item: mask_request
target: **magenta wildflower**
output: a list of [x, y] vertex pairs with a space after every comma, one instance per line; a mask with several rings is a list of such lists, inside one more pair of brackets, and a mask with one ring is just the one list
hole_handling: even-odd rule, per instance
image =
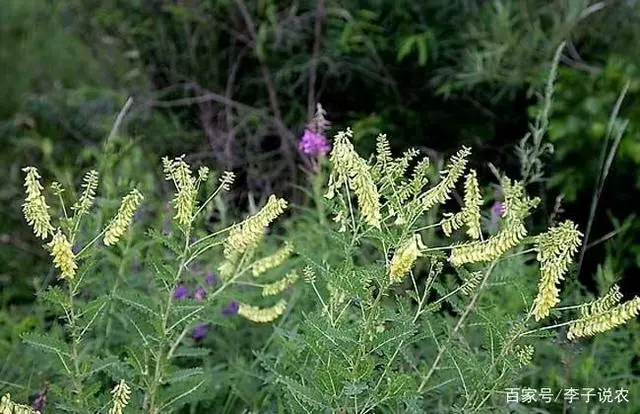
[[307, 128], [306, 127], [304, 134], [301, 139], [299, 143], [299, 148], [302, 153], [309, 155], [315, 156], [324, 155], [328, 153], [331, 147], [328, 142], [326, 137], [322, 134], [314, 132]]
[[237, 313], [239, 309], [239, 304], [237, 301], [233, 300], [227, 304], [223, 309], [222, 311], [223, 315], [227, 316], [232, 315]]
[[192, 338], [196, 341], [198, 341], [202, 339], [207, 335], [208, 331], [208, 324], [206, 323], [201, 323], [197, 325], [196, 325], [192, 332]]
[[194, 295], [194, 299], [197, 300], [203, 300], [206, 296], [206, 291], [200, 286], [198, 286], [195, 291]]
[[175, 299], [182, 299], [188, 296], [188, 291], [187, 287], [183, 284], [178, 284], [174, 290], [173, 297]]

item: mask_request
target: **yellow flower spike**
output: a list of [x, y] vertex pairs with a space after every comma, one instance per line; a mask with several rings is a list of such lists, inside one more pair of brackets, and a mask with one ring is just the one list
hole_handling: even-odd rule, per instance
[[266, 204], [260, 211], [232, 229], [229, 234], [225, 242], [223, 253], [225, 260], [218, 269], [222, 278], [229, 277], [237, 261], [245, 251], [249, 251], [255, 248], [260, 242], [264, 234], [265, 228], [277, 218], [287, 208], [287, 202], [283, 199], [278, 198], [274, 195], [271, 195]]
[[465, 190], [464, 197], [464, 211], [465, 223], [467, 226], [467, 233], [471, 238], [476, 239], [480, 238], [481, 234], [480, 219], [481, 218], [480, 209], [483, 201], [480, 192], [476, 171], [472, 169], [466, 177], [464, 186]]
[[286, 309], [287, 303], [285, 300], [281, 300], [274, 305], [274, 306], [266, 308], [262, 308], [241, 303], [239, 305], [238, 314], [251, 321], [259, 323], [265, 323], [273, 321], [283, 314]]
[[281, 279], [272, 283], [268, 284], [264, 286], [262, 292], [262, 296], [273, 296], [278, 294], [284, 291], [294, 284], [298, 278], [297, 272], [293, 271]]
[[210, 171], [208, 167], [204, 166], [201, 166], [198, 171], [198, 179], [201, 181], [206, 181], [207, 177], [208, 179], [209, 171]]
[[442, 178], [440, 182], [425, 193], [421, 199], [422, 207], [422, 211], [427, 211], [437, 204], [443, 204], [450, 198], [450, 194], [459, 178], [463, 175], [467, 164], [467, 159], [471, 152], [470, 148], [463, 146], [450, 160], [447, 165], [447, 168], [440, 173]]
[[34, 410], [30, 407], [26, 405], [17, 404], [11, 401], [11, 395], [8, 393], [0, 398], [0, 414], [40, 414], [40, 412]]
[[72, 206], [72, 210], [76, 211], [78, 215], [86, 214], [92, 206], [95, 198], [95, 192], [97, 188], [98, 184], [98, 178], [99, 176], [97, 171], [92, 170], [85, 174], [83, 181], [83, 185], [82, 183], [83, 192], [80, 198], [77, 203]]
[[536, 320], [542, 319], [549, 315], [551, 309], [560, 302], [557, 284], [563, 279], [574, 254], [578, 251], [581, 241], [582, 234], [577, 230], [577, 226], [570, 221], [565, 221], [559, 225], [550, 229], [546, 232], [541, 234], [536, 237], [536, 243], [535, 247], [538, 253], [537, 258], [541, 265], [540, 271], [541, 275], [538, 290], [538, 294], [534, 302], [533, 314]]
[[41, 177], [35, 167], [26, 167], [21, 170], [26, 173], [24, 185], [26, 194], [26, 199], [22, 206], [24, 216], [27, 222], [33, 229], [36, 236], [44, 240], [48, 238], [49, 235], [54, 233], [54, 229], [51, 223], [51, 218], [48, 211], [49, 208], [42, 192], [43, 188], [39, 180]]
[[487, 262], [497, 259], [507, 251], [517, 246], [527, 236], [527, 231], [523, 221], [529, 213], [530, 209], [536, 206], [539, 202], [538, 198], [531, 199], [524, 194], [524, 189], [520, 183], [512, 183], [509, 179], [505, 178], [502, 185], [505, 196], [505, 209], [503, 226], [497, 234], [484, 241], [478, 241], [460, 244], [452, 249], [449, 260], [453, 266], [458, 267], [466, 263]]
[[349, 139], [354, 135], [350, 128], [345, 131], [340, 131], [334, 138], [334, 146], [330, 155], [330, 161], [333, 167], [333, 171], [330, 177], [329, 190], [325, 197], [332, 198], [336, 190], [345, 185], [352, 189], [356, 196], [364, 221], [373, 227], [380, 228], [380, 221], [381, 217], [379, 195], [371, 174], [369, 167], [365, 161], [358, 155]]
[[51, 250], [51, 255], [53, 258], [54, 266], [61, 271], [60, 279], [72, 280], [75, 276], [75, 272], [77, 268], [77, 264], [75, 262], [75, 255], [72, 250], [72, 246], [65, 235], [58, 229], [50, 243], [47, 245]]
[[406, 275], [410, 270], [417, 258], [421, 256], [421, 249], [425, 248], [422, 242], [420, 235], [414, 234], [411, 238], [404, 242], [394, 255], [389, 266], [389, 276], [392, 283], [401, 282]]
[[520, 365], [522, 367], [529, 365], [533, 358], [535, 350], [532, 345], [526, 345], [522, 346], [518, 344], [514, 349], [514, 354]]
[[122, 414], [124, 410], [130, 401], [131, 391], [129, 387], [122, 379], [114, 388], [111, 392], [112, 396], [112, 406], [109, 411], [109, 414]]
[[634, 296], [634, 298], [622, 304], [616, 306], [603, 312], [593, 314], [589, 316], [580, 318], [575, 322], [570, 325], [567, 337], [570, 340], [582, 337], [589, 337], [615, 328], [637, 317], [640, 312], [640, 298]]
[[123, 197], [120, 207], [116, 215], [107, 226], [104, 238], [104, 245], [109, 246], [116, 244], [122, 235], [124, 234], [131, 223], [136, 210], [144, 198], [142, 194], [137, 189], [133, 189], [130, 193]]
[[273, 254], [257, 261], [253, 264], [252, 269], [252, 273], [255, 278], [263, 274], [268, 270], [276, 267], [283, 263], [291, 254], [293, 251], [293, 247], [290, 243], [286, 242], [284, 246]]
[[618, 304], [622, 298], [622, 294], [621, 293], [618, 285], [613, 285], [611, 289], [602, 297], [587, 304], [581, 308], [581, 315], [583, 318], [602, 313], [610, 309]]
[[177, 191], [174, 197], [172, 204], [176, 211], [176, 215], [174, 217], [182, 227], [188, 226], [191, 221], [196, 201], [197, 190], [196, 181], [189, 166], [184, 160], [185, 154], [172, 160], [165, 157], [162, 160], [164, 172], [167, 180], [173, 181]]

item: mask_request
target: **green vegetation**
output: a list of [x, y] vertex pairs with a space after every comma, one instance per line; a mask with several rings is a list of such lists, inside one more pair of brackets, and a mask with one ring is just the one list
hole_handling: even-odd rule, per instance
[[[356, 0], [341, 1], [151, 0], [5, 0], [0, 10], [0, 143], [0, 209], [0, 393], [3, 409], [15, 403], [37, 407], [44, 413], [429, 412], [639, 412], [640, 327], [634, 318], [639, 291], [633, 278], [640, 264], [640, 225], [637, 220], [640, 156], [637, 47], [640, 40], [640, 3], [635, 1], [533, 0], [466, 1]], [[507, 402], [508, 388], [595, 390], [591, 401]], [[629, 402], [603, 402], [598, 391], [627, 389]], [[30, 412], [26, 406], [8, 412]]]

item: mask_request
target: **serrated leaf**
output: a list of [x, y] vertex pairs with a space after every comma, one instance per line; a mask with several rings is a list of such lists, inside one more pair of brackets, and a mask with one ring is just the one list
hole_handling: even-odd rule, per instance
[[147, 235], [151, 238], [167, 248], [179, 257], [182, 253], [182, 247], [169, 237], [152, 228], [147, 230]]
[[198, 377], [203, 375], [204, 371], [202, 368], [198, 367], [197, 368], [193, 368], [179, 369], [169, 374], [167, 378], [163, 382], [167, 384], [172, 384], [176, 383], [190, 379], [194, 377]]
[[206, 399], [207, 393], [206, 379], [194, 377], [195, 378], [188, 378], [183, 381], [178, 382], [171, 385], [162, 390], [161, 395], [162, 404], [159, 409], [159, 412], [169, 412], [174, 411], [192, 402], [196, 402], [202, 399]]
[[78, 315], [79, 319], [78, 323], [80, 332], [78, 334], [78, 340], [79, 342], [82, 338], [89, 330], [96, 320], [98, 315], [105, 309], [108, 303], [108, 296], [102, 296], [93, 300], [82, 306], [83, 311]]
[[283, 385], [293, 394], [295, 394], [298, 399], [301, 399], [312, 407], [319, 408], [330, 408], [322, 395], [315, 390], [300, 384], [294, 380], [287, 376], [280, 376], [277, 377], [277, 381]]
[[185, 357], [194, 357], [192, 358], [201, 357], [205, 357], [211, 354], [211, 350], [207, 348], [181, 347], [179, 347], [176, 352], [175, 351], [172, 358]]
[[40, 294], [40, 298], [46, 303], [57, 306], [61, 307], [63, 309], [68, 309], [70, 304], [69, 299], [69, 294], [63, 291], [60, 287], [56, 286], [50, 286], [49, 288]]
[[57, 354], [67, 357], [71, 356], [70, 350], [68, 344], [58, 339], [46, 334], [29, 333], [22, 336], [22, 340], [26, 343], [33, 346], [46, 352]]
[[124, 304], [129, 306], [137, 310], [145, 313], [151, 316], [160, 317], [156, 310], [156, 304], [148, 297], [138, 292], [130, 291], [120, 291], [113, 297], [120, 301]]

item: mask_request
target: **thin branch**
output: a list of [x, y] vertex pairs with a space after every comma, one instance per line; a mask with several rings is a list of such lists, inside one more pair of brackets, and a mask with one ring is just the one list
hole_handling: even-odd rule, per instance
[[324, 18], [324, 0], [317, 0], [316, 6], [314, 32], [314, 40], [312, 56], [309, 69], [309, 80], [307, 110], [307, 117], [310, 121], [314, 114], [316, 102], [316, 96], [315, 89], [317, 77], [317, 69], [319, 56], [322, 31], [322, 26]]

